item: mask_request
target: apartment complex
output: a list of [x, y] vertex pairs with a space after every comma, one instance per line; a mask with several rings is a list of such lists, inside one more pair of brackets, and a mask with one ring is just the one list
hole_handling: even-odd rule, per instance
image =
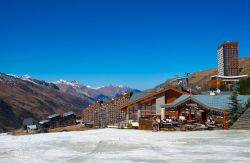
[[211, 86], [210, 88], [214, 89], [219, 88], [223, 85], [227, 87], [230, 91], [232, 85], [233, 85], [241, 79], [246, 78], [249, 76], [247, 75], [240, 75], [239, 72], [239, 67], [238, 48], [238, 42], [225, 42], [219, 46], [217, 51], [218, 55], [218, 74], [216, 75], [211, 76]]
[[237, 76], [239, 75], [238, 58], [238, 43], [236, 42], [225, 42], [219, 46], [217, 51], [218, 53], [218, 75], [223, 76]]

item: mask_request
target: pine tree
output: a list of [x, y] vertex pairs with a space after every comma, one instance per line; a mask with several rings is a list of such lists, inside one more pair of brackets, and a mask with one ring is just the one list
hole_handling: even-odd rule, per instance
[[233, 87], [232, 95], [231, 95], [229, 99], [230, 99], [231, 102], [229, 103], [230, 107], [230, 111], [231, 109], [229, 116], [229, 118], [232, 122], [233, 123], [239, 118], [242, 113], [241, 114], [242, 110], [241, 112], [242, 109], [240, 103], [239, 105], [239, 101], [237, 97], [238, 97], [238, 92], [236, 87]]

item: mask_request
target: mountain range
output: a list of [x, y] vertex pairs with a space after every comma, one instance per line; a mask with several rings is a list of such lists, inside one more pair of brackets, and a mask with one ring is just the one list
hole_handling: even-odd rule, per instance
[[78, 81], [74, 80], [72, 81], [60, 80], [53, 83], [59, 87], [59, 88], [61, 91], [81, 98], [84, 97], [89, 97], [89, 100], [93, 100], [90, 102], [95, 102], [98, 100], [104, 101], [105, 102], [109, 101], [113, 98], [119, 97], [120, 96], [127, 92], [140, 92], [140, 90], [130, 88], [119, 85], [111, 85], [94, 88], [93, 88], [90, 86], [82, 84]]
[[[119, 96], [126, 92], [139, 92], [139, 90], [117, 85], [111, 85], [95, 88], [82, 84], [78, 81], [74, 80], [70, 81], [63, 80], [59, 80], [53, 83], [48, 82], [41, 80], [33, 79], [27, 75], [22, 76], [8, 75], [0, 72], [0, 131], [7, 131], [12, 129], [21, 127], [22, 121], [24, 118], [33, 117], [37, 122], [50, 114], [57, 113], [62, 113], [68, 111], [73, 111], [77, 113], [89, 105], [99, 100], [107, 101]], [[194, 87], [198, 87], [202, 90], [207, 90], [209, 87], [210, 76], [217, 74], [217, 68], [191, 73], [190, 84]], [[240, 74], [246, 74], [250, 75], [250, 57], [249, 57], [239, 59]], [[149, 90], [155, 90], [171, 85], [170, 79], [165, 82]]]
[[0, 132], [6, 131], [17, 128], [21, 127], [23, 119], [31, 117], [38, 121], [46, 117], [51, 114], [58, 113], [62, 114], [63, 112], [72, 111], [78, 113], [84, 108], [98, 100], [108, 100], [118, 96], [128, 91], [139, 91], [130, 88], [112, 85], [107, 86], [98, 88], [93, 88], [84, 85], [79, 82], [75, 81], [68, 81], [62, 80], [52, 83], [41, 80], [33, 79], [27, 75], [23, 76], [9, 75], [2, 73], [0, 73]]

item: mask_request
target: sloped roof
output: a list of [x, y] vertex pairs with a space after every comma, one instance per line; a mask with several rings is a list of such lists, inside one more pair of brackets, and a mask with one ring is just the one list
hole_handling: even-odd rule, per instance
[[27, 128], [31, 130], [36, 130], [37, 129], [37, 125], [28, 125]]
[[[222, 91], [218, 94], [217, 92], [213, 92], [217, 95], [231, 95], [231, 92], [227, 91]], [[201, 95], [210, 95], [210, 92], [208, 91], [205, 91], [201, 92]]]
[[133, 94], [127, 104], [119, 108], [120, 109], [122, 109], [132, 105], [141, 101], [155, 97], [160, 94], [165, 92], [171, 90], [178, 92], [181, 94], [185, 94], [185, 92], [181, 91], [171, 87], [167, 87], [169, 88], [165, 88], [158, 91], [152, 92], [147, 92], [133, 93]]
[[138, 93], [133, 93], [133, 94], [128, 102], [129, 103], [135, 102], [136, 101], [149, 95], [155, 92], [136, 92]]
[[44, 124], [49, 122], [49, 120], [43, 120], [38, 123], [43, 124]]
[[76, 114], [72, 111], [71, 111], [64, 113], [63, 116], [64, 117], [72, 115], [74, 115]]
[[[230, 107], [229, 103], [231, 102], [229, 98], [230, 98], [230, 95], [218, 95], [214, 96], [208, 95], [182, 95], [172, 103], [163, 105], [160, 106], [164, 107], [168, 107], [175, 106], [179, 104], [180, 104], [186, 100], [191, 99], [192, 99], [195, 101], [199, 102], [209, 107], [221, 110], [229, 109]], [[248, 99], [250, 99], [250, 95], [239, 95], [238, 98], [240, 104], [243, 105], [247, 102]]]
[[53, 115], [49, 115], [48, 118], [49, 119], [54, 118], [60, 116], [59, 114], [51, 114]]

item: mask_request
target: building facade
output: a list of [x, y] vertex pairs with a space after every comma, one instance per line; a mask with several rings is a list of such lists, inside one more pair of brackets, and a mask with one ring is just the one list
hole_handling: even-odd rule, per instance
[[[226, 114], [231, 111], [230, 110], [230, 105], [231, 101], [230, 99], [230, 95], [183, 95], [173, 102], [169, 104], [165, 104], [161, 106], [164, 110], [165, 114], [165, 116], [174, 116], [179, 119], [181, 119], [185, 121], [189, 121], [192, 120], [196, 122], [204, 123], [211, 119], [217, 124], [222, 124], [225, 128], [226, 126]], [[239, 103], [243, 108], [247, 102], [250, 98], [250, 96], [248, 95], [240, 95], [236, 98], [239, 100]]]
[[161, 105], [172, 102], [186, 92], [172, 88], [165, 88], [160, 90], [151, 92], [142, 92], [128, 93], [107, 103], [101, 103], [97, 102], [97, 103], [89, 106], [82, 111], [82, 115], [83, 123], [87, 125], [89, 124], [97, 128], [104, 128], [110, 126], [128, 125], [131, 121], [137, 123], [140, 117], [146, 117], [161, 116]]
[[157, 116], [161, 116], [161, 105], [170, 103], [174, 101], [182, 95], [186, 93], [182, 91], [174, 88], [164, 88], [164, 89], [154, 92], [146, 92], [134, 93], [130, 99], [129, 100], [127, 104], [119, 108], [120, 110], [124, 110], [127, 114], [127, 121], [132, 122], [138, 122], [140, 118], [152, 117]]
[[237, 76], [239, 75], [239, 71], [238, 54], [238, 43], [236, 42], [224, 42], [223, 44], [219, 46], [217, 51], [218, 55], [218, 75], [225, 76]]
[[126, 104], [130, 98], [132, 94], [130, 93], [125, 93], [124, 95], [118, 98], [112, 99], [110, 102], [104, 103], [98, 101], [98, 102], [94, 104], [89, 106], [82, 111], [82, 115], [83, 123], [86, 125], [90, 125], [97, 128], [104, 128], [108, 126], [109, 125], [114, 125], [119, 122], [125, 121], [126, 119], [126, 112], [123, 110], [116, 109]]

